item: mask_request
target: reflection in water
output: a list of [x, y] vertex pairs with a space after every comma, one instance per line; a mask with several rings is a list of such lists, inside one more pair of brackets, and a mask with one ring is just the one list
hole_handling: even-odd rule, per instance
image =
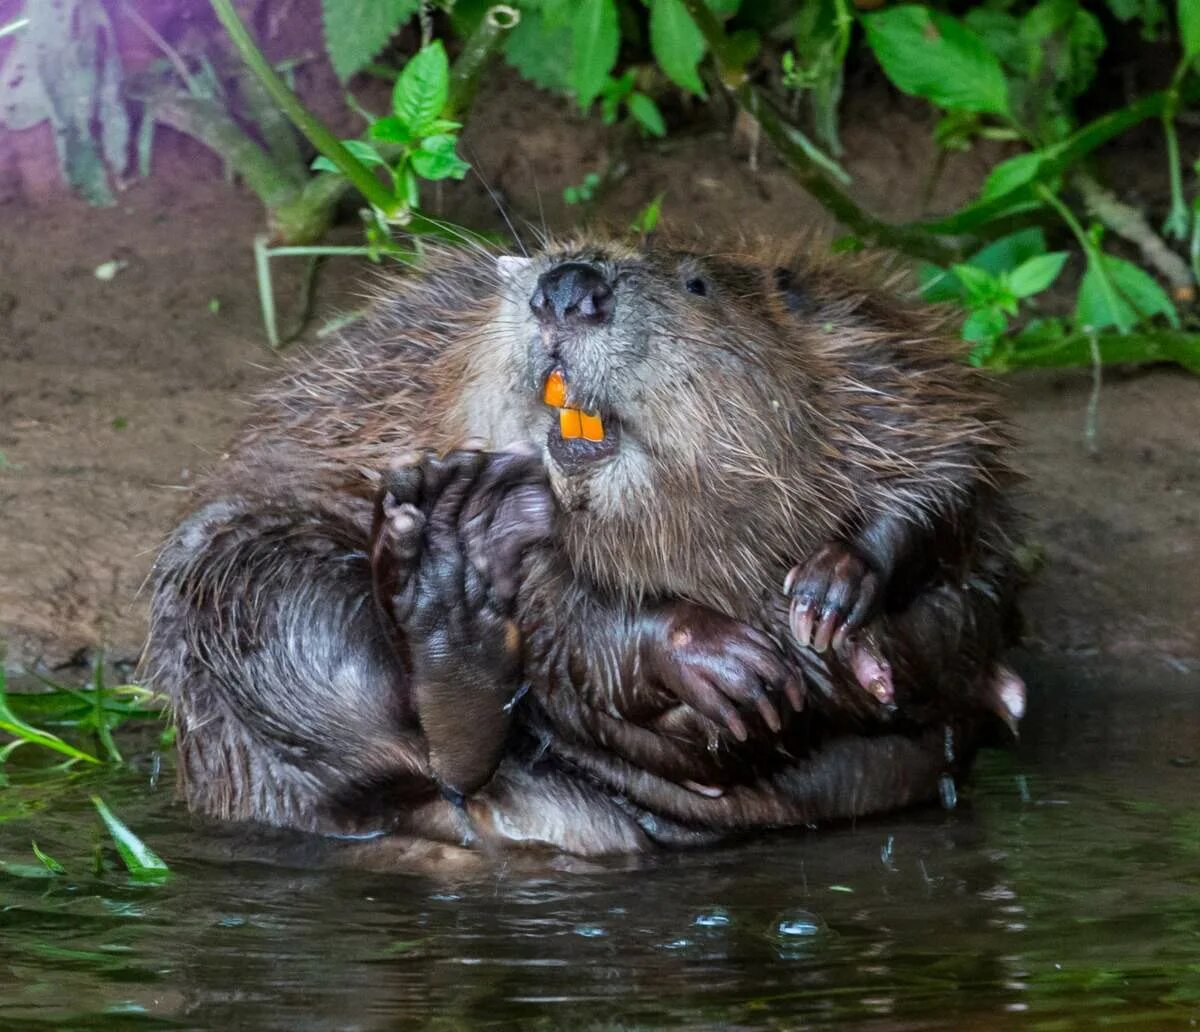
[[[134, 1026], [391, 1029], [411, 1023], [439, 1027], [807, 1027], [851, 1023], [860, 1028], [1091, 1028], [1101, 1023], [1160, 1029], [1200, 1019], [1200, 815], [1195, 806], [1200, 765], [1200, 695], [1196, 677], [1176, 673], [1134, 683], [1113, 672], [1089, 682], [1067, 668], [1026, 664], [1038, 691], [1021, 751], [984, 754], [963, 805], [953, 813], [930, 809], [835, 830], [774, 835], [721, 850], [539, 875], [512, 869], [447, 881], [314, 864], [310, 844], [247, 842], [244, 835], [194, 828], [171, 801], [169, 787], [149, 788], [148, 770], [78, 779], [46, 809], [27, 809], [44, 794], [0, 789], [0, 857], [26, 860], [31, 838], [70, 868], [66, 879], [0, 878], [0, 1027]], [[91, 875], [96, 822], [86, 794], [97, 789], [173, 864], [175, 875], [165, 887], [131, 887], [114, 871]]]

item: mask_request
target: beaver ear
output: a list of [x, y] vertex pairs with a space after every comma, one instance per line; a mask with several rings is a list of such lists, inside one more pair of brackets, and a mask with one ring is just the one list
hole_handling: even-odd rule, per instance
[[788, 311], [797, 315], [809, 313], [814, 309], [815, 303], [799, 281], [793, 271], [785, 267], [776, 267], [772, 274], [775, 287]]
[[501, 255], [496, 258], [496, 269], [504, 279], [514, 279], [532, 264], [532, 259], [523, 256]]

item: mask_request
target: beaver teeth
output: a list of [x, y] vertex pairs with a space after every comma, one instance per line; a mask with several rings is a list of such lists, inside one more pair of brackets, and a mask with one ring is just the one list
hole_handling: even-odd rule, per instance
[[554, 370], [548, 377], [545, 384], [543, 399], [546, 404], [559, 410], [561, 436], [566, 440], [583, 439], [592, 442], [602, 442], [605, 438], [603, 423], [599, 413], [589, 413], [580, 409], [566, 406], [566, 387], [565, 378], [561, 370]]

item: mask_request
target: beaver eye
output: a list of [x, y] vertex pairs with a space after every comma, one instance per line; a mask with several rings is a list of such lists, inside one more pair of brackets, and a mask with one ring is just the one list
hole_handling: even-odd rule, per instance
[[708, 288], [706, 283], [702, 278], [696, 277], [692, 277], [687, 280], [685, 284], [685, 289], [690, 293], [700, 296], [706, 296], [708, 292]]

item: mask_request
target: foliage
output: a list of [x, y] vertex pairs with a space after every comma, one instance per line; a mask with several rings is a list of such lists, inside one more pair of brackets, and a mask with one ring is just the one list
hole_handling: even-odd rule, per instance
[[344, 81], [363, 69], [388, 42], [396, 27], [417, 13], [421, 5], [421, 0], [322, 0], [323, 26], [327, 51], [332, 65], [339, 78]]
[[[419, 206], [420, 180], [462, 179], [471, 167], [456, 154], [457, 135], [462, 123], [442, 117], [449, 100], [449, 63], [442, 41], [432, 41], [409, 60], [396, 80], [392, 95], [392, 109], [389, 114], [369, 120], [367, 139], [342, 141], [352, 155], [366, 166], [384, 170], [389, 177], [394, 197], [401, 202], [390, 210], [390, 218], [403, 223], [405, 215]], [[322, 154], [313, 163], [314, 170], [338, 173], [341, 169], [331, 160]], [[386, 225], [381, 219], [373, 228], [380, 243], [387, 239]]]
[[[945, 280], [955, 281], [950, 294], [967, 309], [962, 336], [973, 344], [972, 361], [1021, 365], [1022, 343], [1034, 340], [1040, 348], [1056, 327], [1064, 340], [1072, 329], [1094, 333], [1113, 328], [1124, 335], [1161, 317], [1177, 329], [1180, 320], [1171, 298], [1148, 272], [1102, 247], [1105, 214], [1110, 228], [1146, 249], [1154, 231], [1127, 218], [1115, 219], [1116, 206], [1090, 205], [1095, 222], [1086, 228], [1070, 203], [1070, 189], [1089, 173], [1083, 163], [1095, 146], [1111, 138], [1103, 123], [1121, 130], [1137, 123], [1132, 106], [1081, 127], [1074, 102], [1092, 86], [1107, 42], [1100, 17], [1074, 0], [1043, 0], [1032, 5], [1012, 2], [976, 7], [962, 21], [922, 5], [904, 5], [864, 17], [867, 41], [885, 73], [899, 89], [928, 100], [944, 113], [940, 141], [963, 147], [974, 134], [1010, 138], [1023, 144], [1023, 151], [995, 166], [984, 183], [974, 213], [983, 215], [967, 226], [979, 239], [1014, 216], [1041, 221], [1057, 219], [1075, 239], [1085, 262], [1069, 324], [1037, 321], [1034, 336], [1014, 335], [999, 347], [1022, 303], [1052, 286], [1068, 257], [1067, 252], [1047, 252], [1043, 238], [1031, 250], [1011, 245], [1019, 238], [1027, 245], [1036, 238], [1011, 236], [948, 270], [926, 271], [927, 297], [946, 296]], [[1200, 18], [1200, 3], [1182, 0], [1177, 8], [1183, 50], [1172, 85], [1158, 107], [1168, 138], [1168, 168], [1174, 195], [1168, 227], [1177, 237], [1188, 233], [1192, 217], [1182, 198], [1173, 120], [1196, 55], [1187, 38]], [[1114, 16], [1153, 22], [1155, 10], [1112, 4]], [[1181, 297], [1194, 298], [1195, 272], [1175, 284]], [[973, 214], [969, 205], [957, 218]]]
[[[38, 746], [64, 758], [63, 769], [80, 762], [91, 764], [124, 762], [112, 734], [130, 721], [162, 721], [165, 701], [137, 684], [108, 685], [104, 679], [103, 658], [97, 656], [87, 685], [77, 688], [56, 682], [36, 673], [30, 675], [42, 684], [44, 690], [37, 692], [9, 693], [7, 686], [7, 677], [0, 663], [0, 731], [11, 739], [0, 747], [0, 766], [19, 748], [28, 745]], [[90, 752], [65, 740], [47, 727], [70, 731], [74, 736], [92, 740], [99, 749]]]
[[[90, 770], [119, 769], [125, 762], [114, 736], [118, 729], [143, 721], [160, 732], [159, 743], [166, 747], [173, 739], [173, 729], [164, 728], [165, 700], [136, 684], [108, 686], [103, 675], [103, 657], [97, 656], [88, 683], [77, 689], [32, 672], [31, 676], [42, 684], [41, 691], [9, 692], [3, 662], [0, 656], [0, 729], [10, 740], [0, 748], [0, 788], [8, 788], [11, 780], [5, 770], [15, 751], [27, 745], [45, 750], [56, 762], [36, 767], [37, 791], [36, 808], [45, 805], [45, 800], [72, 786], [79, 764]], [[92, 801], [111, 836], [119, 856], [134, 881], [159, 883], [167, 877], [167, 865], [94, 794]], [[37, 865], [0, 859], [0, 872], [19, 877], [55, 878], [67, 873], [63, 865], [40, 849], [35, 841], [31, 846]], [[79, 745], [46, 728], [50, 727], [69, 733]], [[8, 816], [0, 812], [0, 822]]]
[[[322, 0], [323, 36], [331, 64], [343, 83], [365, 69], [395, 80], [387, 111], [375, 115], [347, 92], [346, 103], [367, 121], [362, 137], [339, 141], [299, 100], [265, 58], [229, 0], [209, 0], [245, 67], [231, 72], [215, 56], [165, 54], [158, 87], [133, 91], [145, 110], [139, 150], [145, 165], [150, 127], [160, 121], [188, 131], [216, 150], [265, 201], [272, 230], [255, 244], [264, 312], [272, 342], [278, 341], [269, 268], [272, 257], [349, 253], [412, 260], [426, 234], [470, 239], [473, 233], [429, 219], [421, 210], [423, 185], [467, 175], [457, 142], [481, 68], [494, 52], [540, 87], [571, 97], [581, 109], [643, 137], [658, 138], [723, 93], [753, 119], [798, 181], [848, 229], [848, 246], [883, 246], [927, 262], [921, 277], [928, 297], [960, 305], [972, 361], [1007, 368], [1028, 360], [1044, 364], [1056, 338], [1070, 363], [1078, 334], [1142, 334], [1148, 361], [1164, 352], [1148, 335], [1190, 324], [1200, 269], [1200, 198], [1175, 129], [1179, 113], [1199, 94], [1200, 0], [993, 0], [973, 6], [947, 2], [862, 4], [839, 0], [514, 0], [511, 5], [475, 0]], [[897, 90], [928, 104], [937, 117], [933, 138], [943, 155], [992, 140], [1010, 148], [984, 179], [977, 197], [956, 211], [905, 225], [876, 218], [854, 199], [854, 179], [840, 163], [839, 111], [849, 67], [873, 61]], [[1152, 119], [1161, 123], [1169, 208], [1146, 214], [1096, 178], [1095, 151]], [[1132, 31], [1170, 57], [1175, 67], [1165, 87], [1105, 111], [1116, 37]], [[338, 200], [353, 189], [365, 200], [363, 247], [317, 247]], [[112, 33], [97, 0], [68, 0], [94, 43], [79, 53], [94, 69], [93, 94], [107, 99], [120, 68], [95, 67], [96, 40]], [[24, 52], [46, 36], [50, 22], [33, 15], [28, 25], [8, 27]], [[568, 204], [592, 201], [603, 179], [594, 174], [563, 192]], [[86, 125], [115, 150], [121, 133], [93, 108]], [[306, 168], [285, 117], [319, 154]], [[1130, 354], [1098, 340], [1090, 355]]]

